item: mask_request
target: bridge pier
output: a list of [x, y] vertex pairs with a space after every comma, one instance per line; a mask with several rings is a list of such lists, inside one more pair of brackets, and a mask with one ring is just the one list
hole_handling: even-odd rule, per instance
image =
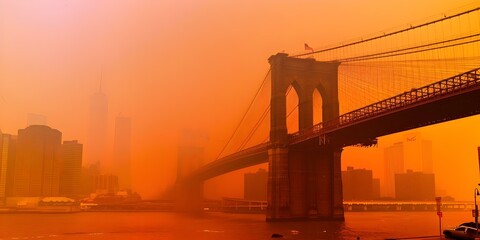
[[342, 183], [341, 180], [341, 166], [340, 161], [341, 149], [329, 148], [319, 148], [318, 146], [314, 148], [302, 148], [298, 147], [269, 149], [268, 205], [266, 220], [271, 221], [306, 220], [344, 220]]
[[290, 210], [290, 194], [288, 160], [288, 148], [277, 147], [268, 150], [269, 163], [269, 167], [267, 191], [267, 200], [268, 204], [267, 211], [267, 221], [277, 219], [279, 220], [284, 219], [288, 219], [291, 217]]
[[317, 184], [311, 188], [316, 190], [316, 202], [315, 204], [317, 208], [318, 214], [310, 216], [313, 218], [325, 219], [340, 220], [344, 220], [343, 201], [343, 192], [341, 174], [341, 153], [342, 149], [340, 148], [327, 147], [313, 150], [315, 158], [314, 162], [316, 163], [313, 172], [313, 174], [317, 180]]

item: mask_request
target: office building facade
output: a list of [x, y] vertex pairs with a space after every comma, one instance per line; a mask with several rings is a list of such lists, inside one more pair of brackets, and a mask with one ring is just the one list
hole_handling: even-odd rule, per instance
[[362, 169], [355, 169], [352, 167], [347, 167], [347, 171], [342, 171], [342, 175], [343, 191], [344, 200], [349, 201], [358, 201], [373, 200], [378, 199], [379, 185], [379, 180], [373, 178], [373, 174], [372, 170]]
[[8, 134], [2, 134], [0, 131], [0, 205], [5, 204], [6, 198], [12, 196], [13, 184], [13, 175], [15, 167], [16, 145], [17, 140], [15, 136]]
[[435, 201], [435, 176], [431, 173], [415, 172], [411, 170], [407, 170], [407, 172], [398, 174], [395, 175], [395, 190], [396, 200], [401, 201]]
[[17, 197], [37, 197], [58, 196], [59, 192], [61, 157], [61, 141], [62, 135], [60, 131], [51, 128], [47, 126], [37, 125], [33, 125], [18, 131], [18, 136], [16, 156], [13, 180], [13, 189], [12, 196]]
[[76, 139], [72, 141], [64, 141], [62, 145], [62, 161], [60, 175], [60, 194], [63, 196], [73, 197], [77, 197], [81, 192], [82, 163], [83, 147]]

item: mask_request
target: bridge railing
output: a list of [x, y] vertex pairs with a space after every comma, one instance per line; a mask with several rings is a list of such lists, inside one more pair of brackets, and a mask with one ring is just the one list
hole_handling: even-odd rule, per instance
[[415, 88], [395, 96], [350, 112], [344, 114], [332, 120], [314, 125], [312, 128], [306, 129], [290, 135], [290, 142], [293, 143], [299, 142], [321, 134], [323, 132], [348, 125], [374, 117], [390, 111], [397, 110], [411, 105], [417, 103], [430, 100], [467, 89], [476, 86], [480, 86], [480, 68], [472, 70], [419, 88]]

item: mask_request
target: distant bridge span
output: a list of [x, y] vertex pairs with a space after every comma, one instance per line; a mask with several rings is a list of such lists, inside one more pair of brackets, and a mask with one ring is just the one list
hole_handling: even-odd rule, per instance
[[191, 174], [188, 178], [184, 179], [186, 181], [203, 181], [224, 174], [237, 170], [248, 167], [268, 162], [268, 150], [271, 146], [270, 142], [258, 145], [257, 145], [235, 153], [224, 157], [217, 160], [209, 163], [203, 166], [199, 169]]

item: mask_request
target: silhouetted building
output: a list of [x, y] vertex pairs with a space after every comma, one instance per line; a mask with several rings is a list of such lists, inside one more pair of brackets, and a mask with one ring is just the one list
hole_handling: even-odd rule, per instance
[[88, 128], [87, 142], [85, 144], [85, 162], [91, 164], [96, 163], [100, 163], [101, 168], [105, 167], [105, 165], [107, 158], [107, 144], [108, 122], [108, 101], [107, 97], [100, 88], [98, 92], [92, 95], [90, 101], [90, 116]]
[[403, 149], [403, 143], [399, 142], [391, 146], [384, 148], [384, 176], [382, 196], [385, 197], [395, 198], [395, 174], [399, 173], [403, 173], [404, 169], [404, 163], [403, 159], [404, 154]]
[[118, 175], [119, 181], [119, 185], [121, 189], [132, 189], [131, 182], [131, 122], [130, 118], [118, 116], [115, 121], [114, 151], [113, 154], [113, 174]]
[[115, 194], [119, 191], [118, 176], [112, 175], [96, 175], [98, 176], [94, 176], [93, 187], [94, 185], [94, 192], [98, 194]]
[[13, 185], [14, 168], [16, 152], [16, 141], [17, 141], [16, 137], [9, 134], [2, 134], [0, 130], [0, 205], [5, 203], [6, 197], [10, 197], [12, 195]]
[[28, 113], [27, 120], [27, 126], [36, 125], [47, 125], [47, 117], [44, 115], [33, 113]]
[[407, 172], [398, 174], [395, 175], [395, 190], [396, 200], [403, 201], [433, 201], [435, 198], [435, 179], [434, 174], [430, 173], [414, 172], [411, 170], [407, 170]]
[[18, 130], [18, 138], [15, 165], [13, 191], [12, 195], [15, 197], [36, 197], [59, 196], [59, 191], [60, 170], [61, 158], [61, 144], [62, 132], [47, 126], [33, 125], [23, 129]]
[[255, 173], [248, 173], [244, 174], [244, 199], [249, 200], [259, 200], [266, 201], [267, 199], [267, 188], [268, 172], [264, 169], [257, 169], [259, 170]]
[[99, 163], [94, 163], [96, 164], [91, 164], [82, 168], [81, 177], [81, 187], [80, 193], [85, 196], [87, 196], [90, 194], [95, 192], [94, 180], [96, 176], [100, 175], [100, 170]]
[[66, 196], [73, 197], [77, 197], [81, 192], [81, 185], [82, 163], [82, 157], [83, 145], [79, 144], [77, 140], [71, 141], [64, 141], [62, 145], [62, 162], [60, 176], [60, 194]]
[[355, 169], [352, 167], [347, 167], [347, 171], [342, 171], [343, 195], [344, 200], [350, 201], [353, 200], [369, 200], [378, 199], [378, 196], [375, 196], [379, 189], [374, 189], [374, 187], [378, 187], [378, 182], [374, 181], [373, 176], [372, 170], [360, 169]]

